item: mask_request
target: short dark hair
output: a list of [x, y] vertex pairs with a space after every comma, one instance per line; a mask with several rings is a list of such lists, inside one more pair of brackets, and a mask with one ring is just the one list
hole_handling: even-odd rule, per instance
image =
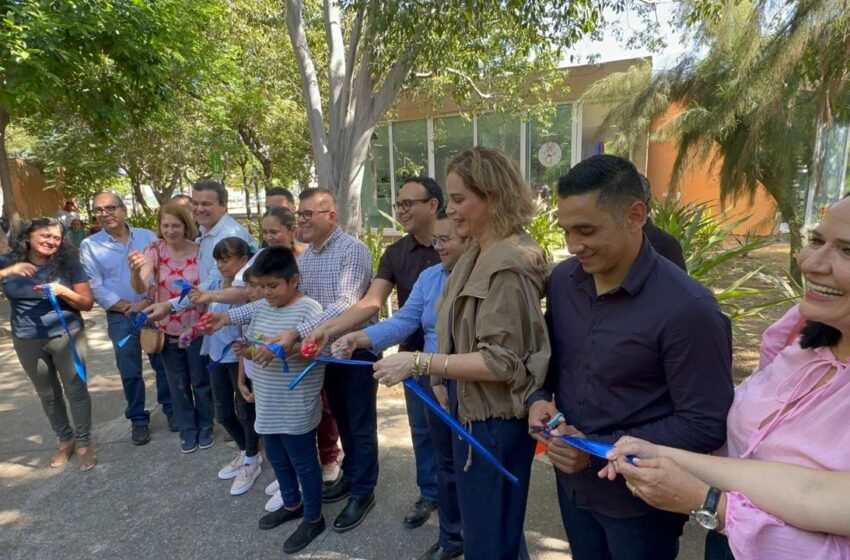
[[218, 200], [220, 204], [227, 204], [228, 200], [228, 194], [226, 189], [223, 184], [217, 181], [208, 179], [195, 182], [192, 186], [192, 190], [205, 191], [213, 191], [217, 193]]
[[265, 193], [266, 198], [273, 196], [284, 196], [290, 204], [295, 205], [295, 199], [292, 193], [287, 189], [283, 187], [273, 187], [266, 190]]
[[624, 211], [635, 202], [645, 202], [644, 191], [638, 171], [630, 161], [617, 156], [605, 154], [593, 156], [582, 161], [575, 166], [565, 175], [560, 178], [558, 184], [558, 194], [560, 198], [584, 194], [599, 191], [598, 204], [610, 210], [614, 210], [618, 213]]
[[641, 182], [641, 186], [644, 192], [644, 201], [649, 205], [652, 199], [652, 192], [651, 185], [647, 177], [643, 174], [639, 173], [639, 177]]
[[443, 208], [444, 204], [444, 194], [442, 189], [436, 181], [431, 177], [419, 175], [421, 176], [408, 176], [403, 179], [402, 183], [402, 187], [407, 184], [412, 182], [421, 184], [427, 191], [429, 199], [437, 199], [438, 203], [438, 209]]
[[802, 329], [800, 337], [800, 346], [805, 349], [808, 348], [831, 347], [836, 345], [841, 341], [842, 335], [838, 329], [820, 322], [812, 321], [807, 321]]
[[437, 220], [449, 219], [445, 207], [441, 207], [437, 212], [436, 217]]
[[265, 276], [271, 276], [289, 281], [294, 275], [299, 274], [298, 266], [294, 254], [291, 249], [284, 247], [269, 247], [260, 252], [254, 262], [251, 268], [252, 276], [256, 277]]
[[242, 238], [231, 236], [221, 240], [214, 246], [213, 253], [213, 258], [217, 260], [226, 257], [241, 257], [245, 256], [249, 258], [254, 254], [249, 244]]
[[335, 204], [336, 202], [336, 198], [332, 191], [323, 187], [312, 187], [304, 190], [300, 192], [299, 197], [300, 201], [306, 200], [318, 195], [322, 194], [326, 195], [330, 197]]

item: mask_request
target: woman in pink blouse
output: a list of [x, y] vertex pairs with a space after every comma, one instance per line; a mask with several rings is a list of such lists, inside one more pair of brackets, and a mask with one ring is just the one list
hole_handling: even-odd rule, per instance
[[[214, 445], [213, 422], [213, 406], [208, 372], [200, 356], [202, 338], [199, 334], [185, 345], [180, 343], [180, 335], [194, 327], [203, 312], [203, 305], [192, 305], [187, 296], [178, 306], [179, 310], [158, 322], [157, 327], [166, 334], [166, 340], [161, 354], [173, 400], [175, 418], [180, 432], [182, 453], [190, 453], [199, 448], [205, 449]], [[150, 292], [150, 298], [162, 302], [181, 297], [181, 287], [174, 282], [183, 280], [194, 286], [199, 285], [198, 256], [199, 245], [192, 240], [197, 236], [197, 229], [189, 212], [181, 206], [170, 203], [159, 208], [158, 228], [161, 239], [146, 248], [144, 254], [134, 253], [129, 258], [134, 289], [139, 293]]]
[[[850, 199], [844, 199], [832, 207], [812, 233], [808, 245], [799, 253], [798, 262], [806, 280], [806, 291], [798, 310], [805, 323], [798, 338], [784, 346], [782, 339], [795, 331], [797, 310], [793, 310], [772, 328], [770, 338], [763, 346], [762, 360], [765, 365], [738, 387], [727, 421], [727, 451], [728, 457], [785, 463], [818, 470], [850, 472], [850, 304]], [[729, 547], [737, 560], [762, 559], [850, 560], [850, 540], [846, 536], [803, 530], [763, 511], [743, 493], [731, 491], [720, 493], [716, 511], [718, 529], [728, 537]], [[683, 513], [691, 513], [702, 509], [711, 486], [671, 460], [646, 468], [628, 469], [627, 482], [633, 493], [655, 507]], [[717, 538], [711, 532], [705, 558], [724, 558], [716, 546]], [[599, 475], [613, 477], [611, 464]]]

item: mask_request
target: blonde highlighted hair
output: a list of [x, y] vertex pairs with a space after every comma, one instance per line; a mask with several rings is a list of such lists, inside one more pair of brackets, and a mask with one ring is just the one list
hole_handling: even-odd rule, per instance
[[158, 237], [162, 238], [161, 227], [162, 218], [164, 214], [172, 215], [182, 222], [184, 226], [184, 234], [187, 239], [194, 240], [198, 235], [198, 230], [193, 217], [187, 209], [176, 203], [170, 202], [160, 207], [157, 218], [157, 231]]
[[531, 190], [525, 182], [517, 165], [509, 156], [500, 150], [479, 146], [462, 152], [455, 157], [448, 166], [447, 173], [455, 173], [461, 180], [466, 188], [487, 201], [488, 205], [489, 219], [493, 232], [501, 239], [520, 231], [531, 222], [534, 214], [534, 203]]

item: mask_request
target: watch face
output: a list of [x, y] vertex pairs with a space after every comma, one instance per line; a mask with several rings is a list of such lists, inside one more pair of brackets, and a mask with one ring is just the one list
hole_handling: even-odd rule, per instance
[[697, 523], [704, 528], [708, 530], [716, 530], [718, 523], [717, 518], [715, 514], [706, 510], [700, 510], [695, 512], [694, 513], [694, 518]]

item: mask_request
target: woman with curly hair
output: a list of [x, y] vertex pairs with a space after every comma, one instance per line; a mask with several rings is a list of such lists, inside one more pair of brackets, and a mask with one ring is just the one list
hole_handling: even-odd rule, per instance
[[[11, 252], [0, 257], [0, 285], [10, 302], [13, 344], [22, 367], [34, 385], [46, 415], [59, 440], [59, 446], [50, 463], [51, 468], [65, 465], [76, 448], [82, 471], [88, 471], [97, 463], [90, 439], [91, 421], [91, 400], [85, 383], [76, 373], [72, 345], [85, 363], [86, 343], [83, 320], [80, 312], [91, 310], [94, 301], [90, 286], [76, 249], [66, 239], [64, 228], [55, 218], [38, 218], [24, 224], [14, 239]], [[70, 333], [70, 337], [46, 295], [44, 287], [49, 285], [58, 300], [64, 321]], [[69, 420], [63, 394], [70, 406], [73, 428]]]

